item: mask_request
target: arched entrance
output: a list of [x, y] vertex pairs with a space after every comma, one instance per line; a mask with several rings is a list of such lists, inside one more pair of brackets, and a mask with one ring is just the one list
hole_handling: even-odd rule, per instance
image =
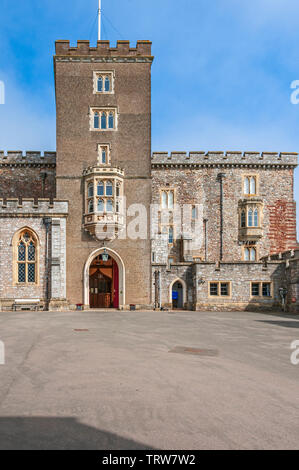
[[101, 248], [91, 253], [85, 265], [84, 272], [84, 303], [85, 307], [96, 308], [123, 308], [125, 304], [125, 270], [123, 262], [119, 255], [113, 250], [106, 248]]
[[181, 309], [185, 308], [187, 287], [185, 282], [181, 279], [177, 279], [173, 281], [173, 282], [170, 286], [169, 292], [170, 300], [170, 305], [171, 303], [173, 309]]
[[89, 300], [90, 308], [119, 308], [119, 272], [117, 263], [112, 257], [108, 255], [108, 259], [103, 260], [103, 255], [98, 255], [91, 263], [89, 271]]

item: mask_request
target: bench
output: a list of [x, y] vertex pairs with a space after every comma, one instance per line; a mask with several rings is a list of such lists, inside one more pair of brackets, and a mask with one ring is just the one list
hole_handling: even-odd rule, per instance
[[22, 310], [20, 311], [27, 310], [33, 310], [37, 311], [40, 310], [41, 305], [40, 304], [40, 299], [16, 299], [14, 302], [13, 307], [13, 311]]

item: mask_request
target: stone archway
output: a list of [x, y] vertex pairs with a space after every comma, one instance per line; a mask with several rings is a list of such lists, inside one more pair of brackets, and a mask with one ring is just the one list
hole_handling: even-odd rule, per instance
[[183, 309], [185, 308], [187, 299], [186, 300], [187, 294], [187, 287], [185, 281], [179, 278], [177, 278], [170, 284], [169, 289], [169, 302], [172, 307], [173, 305], [173, 292], [176, 285], [180, 285], [181, 287], [181, 292], [178, 297], [178, 304], [179, 302], [178, 308], [182, 308]]
[[119, 309], [123, 309], [125, 305], [125, 267], [123, 261], [119, 255], [115, 251], [108, 248], [103, 247], [92, 252], [89, 256], [85, 264], [84, 271], [84, 307], [89, 309], [90, 305], [90, 268], [94, 260], [105, 251], [114, 261], [117, 265], [118, 271], [118, 301]]

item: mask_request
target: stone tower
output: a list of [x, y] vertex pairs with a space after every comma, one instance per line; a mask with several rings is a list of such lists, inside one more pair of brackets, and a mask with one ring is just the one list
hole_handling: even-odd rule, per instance
[[[71, 306], [82, 304], [89, 308], [91, 296], [112, 292], [110, 300], [93, 300], [95, 308], [112, 306], [124, 308], [131, 304], [144, 307], [151, 305], [151, 270], [149, 224], [147, 220], [147, 237], [132, 239], [125, 236], [126, 228], [131, 220], [126, 214], [125, 208], [137, 203], [144, 205], [148, 214], [151, 201], [151, 66], [153, 59], [151, 55], [151, 41], [138, 41], [136, 48], [130, 48], [129, 41], [117, 41], [117, 48], [111, 48], [108, 41], [98, 41], [97, 47], [90, 47], [89, 41], [78, 41], [77, 47], [70, 47], [69, 41], [56, 41], [56, 54], [54, 58], [57, 118], [57, 198], [69, 201], [69, 212], [67, 228], [67, 299]], [[91, 288], [91, 277], [95, 269], [100, 270], [96, 282]], [[114, 266], [117, 271], [113, 280]], [[108, 236], [98, 236], [104, 232]], [[109, 260], [104, 258], [109, 254]]]

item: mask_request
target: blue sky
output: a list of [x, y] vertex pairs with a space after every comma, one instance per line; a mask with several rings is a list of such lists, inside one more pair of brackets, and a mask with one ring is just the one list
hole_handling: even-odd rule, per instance
[[[171, 0], [152, 0], [148, 2], [137, 0], [103, 0], [103, 39], [109, 39], [114, 46], [117, 39], [128, 39], [134, 44], [139, 39], [150, 39], [153, 43], [153, 53], [156, 57], [152, 71], [152, 133], [153, 151], [187, 150], [299, 151], [299, 105], [290, 104], [291, 82], [299, 79], [299, 30], [298, 26], [299, 4], [298, 0]], [[97, 0], [27, 0], [23, 2], [0, 1], [1, 14], [0, 43], [0, 79], [6, 84], [6, 104], [0, 106], [0, 148], [4, 150], [55, 150], [55, 105], [53, 66], [54, 40], [69, 39], [74, 46], [78, 39], [89, 39], [94, 46], [97, 38], [96, 23]], [[296, 169], [295, 196], [299, 202], [299, 171]]]

